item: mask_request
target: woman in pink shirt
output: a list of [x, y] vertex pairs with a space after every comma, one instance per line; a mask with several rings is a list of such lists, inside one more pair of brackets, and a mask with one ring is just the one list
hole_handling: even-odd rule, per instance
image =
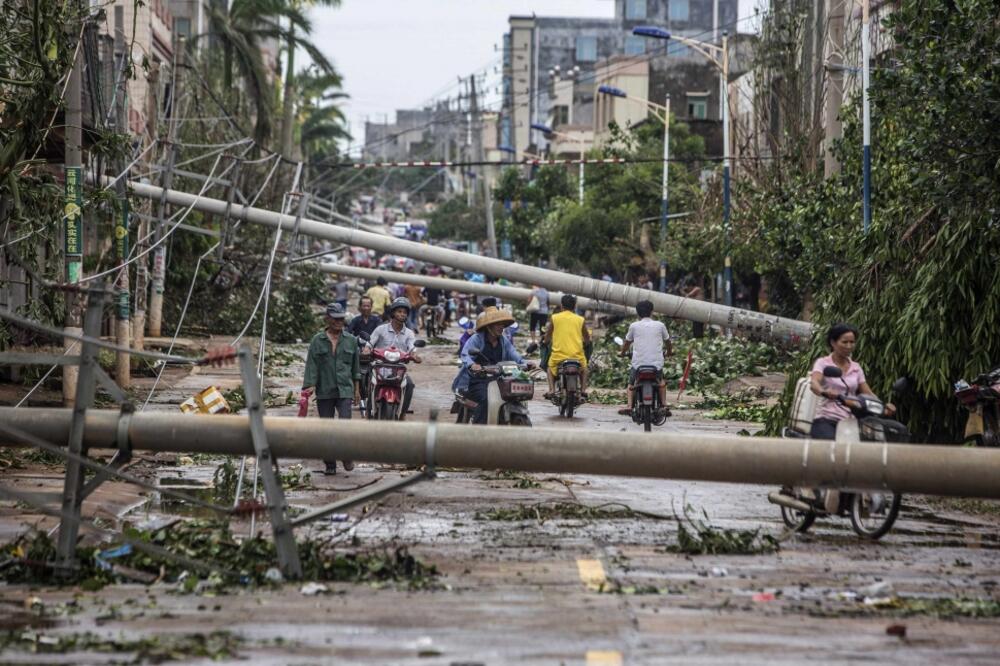
[[[835, 439], [837, 422], [850, 416], [850, 412], [836, 401], [837, 396], [846, 393], [853, 395], [874, 395], [866, 380], [865, 374], [860, 365], [851, 359], [858, 336], [858, 330], [846, 322], [832, 325], [827, 334], [827, 342], [832, 354], [817, 359], [812, 368], [810, 387], [813, 393], [823, 398], [818, 405], [811, 428], [810, 437], [818, 439]], [[839, 367], [843, 374], [841, 378], [828, 378], [823, 375], [824, 368], [832, 366]], [[891, 416], [896, 409], [890, 402], [886, 407], [886, 415]]]

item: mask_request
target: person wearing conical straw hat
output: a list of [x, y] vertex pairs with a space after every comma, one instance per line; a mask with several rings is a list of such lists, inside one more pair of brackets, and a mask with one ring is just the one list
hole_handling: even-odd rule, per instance
[[488, 365], [495, 365], [503, 361], [525, 364], [524, 360], [508, 337], [504, 335], [504, 328], [515, 323], [514, 318], [506, 311], [491, 306], [486, 308], [476, 321], [476, 333], [469, 338], [462, 350], [461, 356], [462, 366], [453, 384], [453, 389], [460, 392], [478, 404], [473, 416], [473, 423], [484, 424], [487, 418], [487, 390], [490, 378], [476, 377], [473, 373]]

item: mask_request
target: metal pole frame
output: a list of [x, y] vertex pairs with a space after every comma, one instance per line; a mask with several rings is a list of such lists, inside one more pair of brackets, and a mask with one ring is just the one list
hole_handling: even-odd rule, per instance
[[231, 230], [230, 223], [232, 206], [237, 191], [241, 169], [243, 162], [243, 158], [233, 154], [231, 157], [234, 161], [233, 170], [226, 196], [226, 208], [220, 228], [219, 244], [217, 250], [217, 259], [221, 264], [224, 260], [224, 255], [225, 249], [230, 241]]
[[[68, 458], [62, 498], [63, 519], [60, 523], [57, 540], [57, 555], [60, 564], [69, 565], [75, 560], [76, 546], [79, 534], [81, 508], [84, 497], [84, 467], [75, 458]], [[92, 405], [95, 389], [95, 375], [97, 348], [93, 343], [82, 341], [79, 359], [80, 367], [77, 382], [72, 421], [68, 442], [68, 452], [77, 456], [86, 456], [87, 451], [83, 444], [84, 428], [87, 409]], [[90, 337], [100, 336], [104, 308], [107, 298], [107, 289], [102, 286], [88, 290], [88, 303], [84, 318], [84, 334]]]
[[261, 474], [267, 501], [267, 510], [269, 514], [279, 565], [283, 574], [288, 578], [302, 578], [302, 569], [293, 529], [288, 516], [288, 506], [277, 470], [278, 466], [277, 459], [273, 457], [267, 439], [264, 424], [264, 415], [265, 409], [262, 398], [263, 386], [256, 370], [252, 354], [247, 346], [243, 345], [239, 350], [238, 355], [252, 442], [259, 461], [257, 468]]
[[298, 200], [293, 228], [287, 245], [286, 254], [286, 258], [283, 275], [284, 280], [288, 281], [290, 273], [290, 266], [297, 256], [297, 244], [299, 237], [299, 228], [306, 211], [310, 198], [310, 193], [296, 192], [290, 195], [298, 197]]

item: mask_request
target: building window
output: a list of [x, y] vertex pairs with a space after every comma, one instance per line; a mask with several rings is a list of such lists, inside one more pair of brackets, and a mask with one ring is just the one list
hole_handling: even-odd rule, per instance
[[639, 20], [647, 18], [647, 4], [646, 0], [626, 0], [625, 9], [625, 18], [628, 20]]
[[669, 19], [672, 21], [685, 22], [689, 22], [690, 6], [689, 0], [669, 0]]
[[189, 18], [181, 17], [176, 17], [174, 20], [174, 34], [179, 37], [182, 36], [189, 40], [191, 34], [191, 23]]
[[707, 114], [708, 102], [707, 95], [702, 94], [698, 95], [693, 95], [689, 94], [687, 98], [688, 113], [688, 117], [692, 119], [707, 119]]
[[646, 38], [634, 35], [626, 36], [624, 53], [631, 56], [644, 54], [646, 50]]
[[594, 36], [578, 36], [576, 39], [576, 60], [579, 62], [595, 62], [597, 59], [597, 38]]
[[565, 105], [557, 105], [553, 107], [553, 114], [552, 127], [556, 127], [569, 124], [569, 107]]

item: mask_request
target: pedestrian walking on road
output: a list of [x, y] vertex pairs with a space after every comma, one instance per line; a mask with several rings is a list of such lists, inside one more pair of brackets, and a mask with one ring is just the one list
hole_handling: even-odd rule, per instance
[[386, 307], [392, 300], [392, 296], [387, 288], [387, 279], [378, 276], [376, 284], [367, 290], [365, 295], [372, 300], [372, 312], [382, 318]]
[[[332, 303], [327, 306], [325, 319], [326, 329], [316, 334], [311, 340], [307, 355], [302, 391], [315, 392], [316, 403], [320, 418], [332, 418], [351, 419], [352, 404], [357, 405], [360, 400], [360, 371], [358, 338], [343, 330], [347, 311], [338, 303]], [[336, 460], [325, 460], [325, 473], [331, 475], [336, 473]], [[345, 460], [343, 465], [345, 472], [354, 468], [353, 462]]]
[[349, 296], [349, 285], [345, 279], [341, 278], [333, 285], [334, 296], [335, 296], [334, 300], [338, 303], [346, 310]]

